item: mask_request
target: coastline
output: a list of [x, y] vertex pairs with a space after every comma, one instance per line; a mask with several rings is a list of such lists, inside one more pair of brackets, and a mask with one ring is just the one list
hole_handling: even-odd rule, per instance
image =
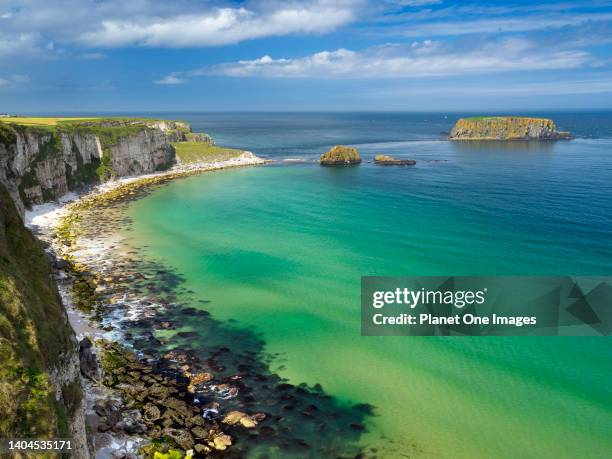
[[[141, 197], [154, 186], [179, 178], [231, 168], [262, 165], [272, 162], [245, 151], [240, 157], [216, 162], [202, 162], [177, 165], [166, 171], [138, 176], [124, 177], [103, 183], [81, 194], [69, 193], [56, 202], [37, 205], [25, 214], [24, 223], [42, 243], [53, 262], [55, 276], [59, 292], [70, 323], [81, 346], [81, 379], [85, 394], [87, 421], [94, 431], [90, 439], [95, 447], [97, 457], [112, 457], [118, 450], [129, 454], [148, 444], [162, 433], [176, 441], [172, 444], [161, 444], [161, 452], [177, 446], [185, 450], [205, 454], [212, 450], [224, 450], [231, 445], [231, 438], [218, 427], [202, 435], [198, 444], [196, 439], [173, 438], [172, 432], [158, 430], [151, 436], [141, 414], [131, 410], [134, 400], [129, 399], [129, 390], [108, 387], [108, 377], [115, 378], [114, 369], [110, 370], [103, 360], [120, 359], [132, 370], [143, 371], [145, 379], [159, 363], [157, 358], [139, 353], [130, 341], [131, 335], [125, 322], [140, 321], [144, 317], [151, 319], [164, 307], [160, 303], [148, 301], [146, 295], [141, 298], [123, 291], [122, 296], [114, 293], [116, 277], [108, 274], [123, 264], [126, 272], [137, 272], [137, 262], [116, 232], [122, 225], [120, 207], [130, 201]], [[206, 373], [196, 372], [184, 365], [178, 371], [175, 379], [187, 377], [187, 382], [182, 389], [207, 382], [210, 378]], [[256, 418], [240, 412], [230, 412], [231, 418], [225, 425], [237, 424], [252, 427], [266, 416], [259, 413]], [[111, 231], [100, 233], [93, 228], [94, 219], [82, 217], [92, 211], [106, 221], [106, 228], [113, 227]], [[172, 378], [164, 378], [158, 387], [164, 387], [170, 393], [177, 384]], [[110, 300], [106, 311], [95, 310], [94, 302]], [[83, 308], [81, 302], [83, 295], [88, 296], [91, 309]], [[88, 361], [90, 375], [84, 373], [83, 360]], [[146, 457], [153, 455], [156, 450], [143, 451]], [[170, 365], [177, 362], [176, 356], [169, 356]], [[108, 419], [114, 415], [116, 424], [110, 426]], [[174, 399], [179, 407], [186, 411], [186, 406]], [[177, 358], [185, 363], [186, 358], [184, 354]], [[146, 361], [149, 366], [141, 368]]]

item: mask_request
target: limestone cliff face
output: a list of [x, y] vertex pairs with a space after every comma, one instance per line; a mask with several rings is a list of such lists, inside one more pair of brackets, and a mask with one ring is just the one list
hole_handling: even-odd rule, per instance
[[91, 122], [68, 125], [53, 129], [0, 123], [0, 183], [5, 185], [16, 204], [19, 211], [23, 216], [24, 209], [32, 205], [56, 199], [85, 184], [90, 184], [116, 177], [154, 172], [169, 167], [175, 160], [175, 154], [171, 142], [185, 140], [190, 130], [188, 124], [170, 121], [113, 121]]
[[116, 145], [110, 147], [110, 166], [117, 176], [137, 175], [156, 171], [167, 167], [174, 159], [174, 151], [169, 141], [171, 141], [164, 131], [157, 129], [147, 129], [136, 134], [119, 139]]
[[85, 425], [85, 406], [79, 371], [78, 347], [52, 276], [51, 265], [40, 244], [25, 226], [10, 196], [4, 186], [0, 183], [0, 363], [0, 438], [44, 438], [71, 437], [73, 450], [71, 458], [86, 458], [90, 456], [87, 445]]
[[458, 120], [451, 132], [450, 137], [451, 140], [547, 140], [567, 139], [572, 137], [568, 132], [558, 132], [555, 124], [551, 119], [538, 118], [516, 117], [476, 117]]

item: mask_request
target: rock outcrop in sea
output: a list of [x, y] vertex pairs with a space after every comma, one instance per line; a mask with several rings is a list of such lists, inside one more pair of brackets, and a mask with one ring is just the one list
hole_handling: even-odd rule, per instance
[[569, 132], [558, 131], [556, 126], [553, 120], [542, 118], [516, 117], [506, 116], [493, 116], [491, 117], [476, 117], [459, 119], [453, 128], [450, 135], [450, 140], [567, 140], [573, 138]]
[[356, 148], [339, 145], [336, 145], [327, 152], [320, 156], [320, 165], [348, 165], [359, 164], [361, 160], [360, 154]]
[[384, 165], [415, 165], [417, 161], [410, 159], [398, 159], [388, 155], [379, 154], [375, 156], [374, 161], [375, 164]]

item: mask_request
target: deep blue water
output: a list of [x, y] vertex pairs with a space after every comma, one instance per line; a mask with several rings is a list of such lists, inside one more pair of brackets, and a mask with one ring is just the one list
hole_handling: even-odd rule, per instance
[[[612, 265], [612, 112], [548, 113], [527, 113], [527, 115], [553, 118], [559, 129], [571, 131], [577, 139], [567, 142], [498, 142], [454, 143], [443, 140], [441, 134], [449, 132], [460, 114], [358, 113], [237, 113], [163, 114], [168, 117], [184, 119], [192, 124], [193, 130], [209, 132], [219, 144], [251, 150], [257, 154], [277, 159], [304, 158], [313, 162], [332, 144], [356, 145], [366, 162], [359, 169], [338, 176], [336, 180], [362, 183], [369, 193], [379, 192], [382, 204], [385, 195], [392, 196], [395, 203], [410, 206], [411, 198], [416, 202], [431, 201], [431, 215], [414, 215], [414, 221], [428, 225], [439, 220], [441, 234], [456, 235], [453, 228], [444, 228], [444, 224], [452, 225], [452, 215], [463, 215], [461, 221], [466, 240], [494, 240], [495, 253], [484, 254], [474, 253], [470, 260], [463, 259], [463, 271], [479, 274], [528, 274], [609, 275]], [[377, 152], [418, 160], [415, 168], [380, 168], [368, 163]], [[524, 260], [525, 253], [532, 253], [531, 260]], [[502, 264], [495, 254], [505, 256]], [[466, 252], [457, 247], [464, 257]]]
[[[207, 132], [213, 136], [219, 144], [233, 147], [249, 149], [259, 154], [269, 156], [318, 155], [328, 146], [338, 144], [347, 144], [351, 145], [428, 140], [440, 140], [441, 134], [450, 132], [456, 120], [462, 116], [470, 116], [474, 114], [439, 114], [385, 113], [182, 113], [156, 113], [151, 116], [183, 119], [191, 123], [194, 130]], [[553, 118], [560, 130], [569, 130], [579, 138], [590, 139], [612, 138], [612, 112], [543, 113], [527, 113], [527, 115]]]

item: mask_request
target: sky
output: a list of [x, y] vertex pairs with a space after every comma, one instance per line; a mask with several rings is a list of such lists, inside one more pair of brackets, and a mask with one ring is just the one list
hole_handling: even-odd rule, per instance
[[353, 110], [448, 111], [584, 110], [612, 108], [612, 1], [567, 2], [406, 0], [309, 0], [301, 1], [257, 0], [236, 2], [185, 0], [0, 0], [0, 112], [24, 114], [37, 113], [193, 111], [349, 111]]

